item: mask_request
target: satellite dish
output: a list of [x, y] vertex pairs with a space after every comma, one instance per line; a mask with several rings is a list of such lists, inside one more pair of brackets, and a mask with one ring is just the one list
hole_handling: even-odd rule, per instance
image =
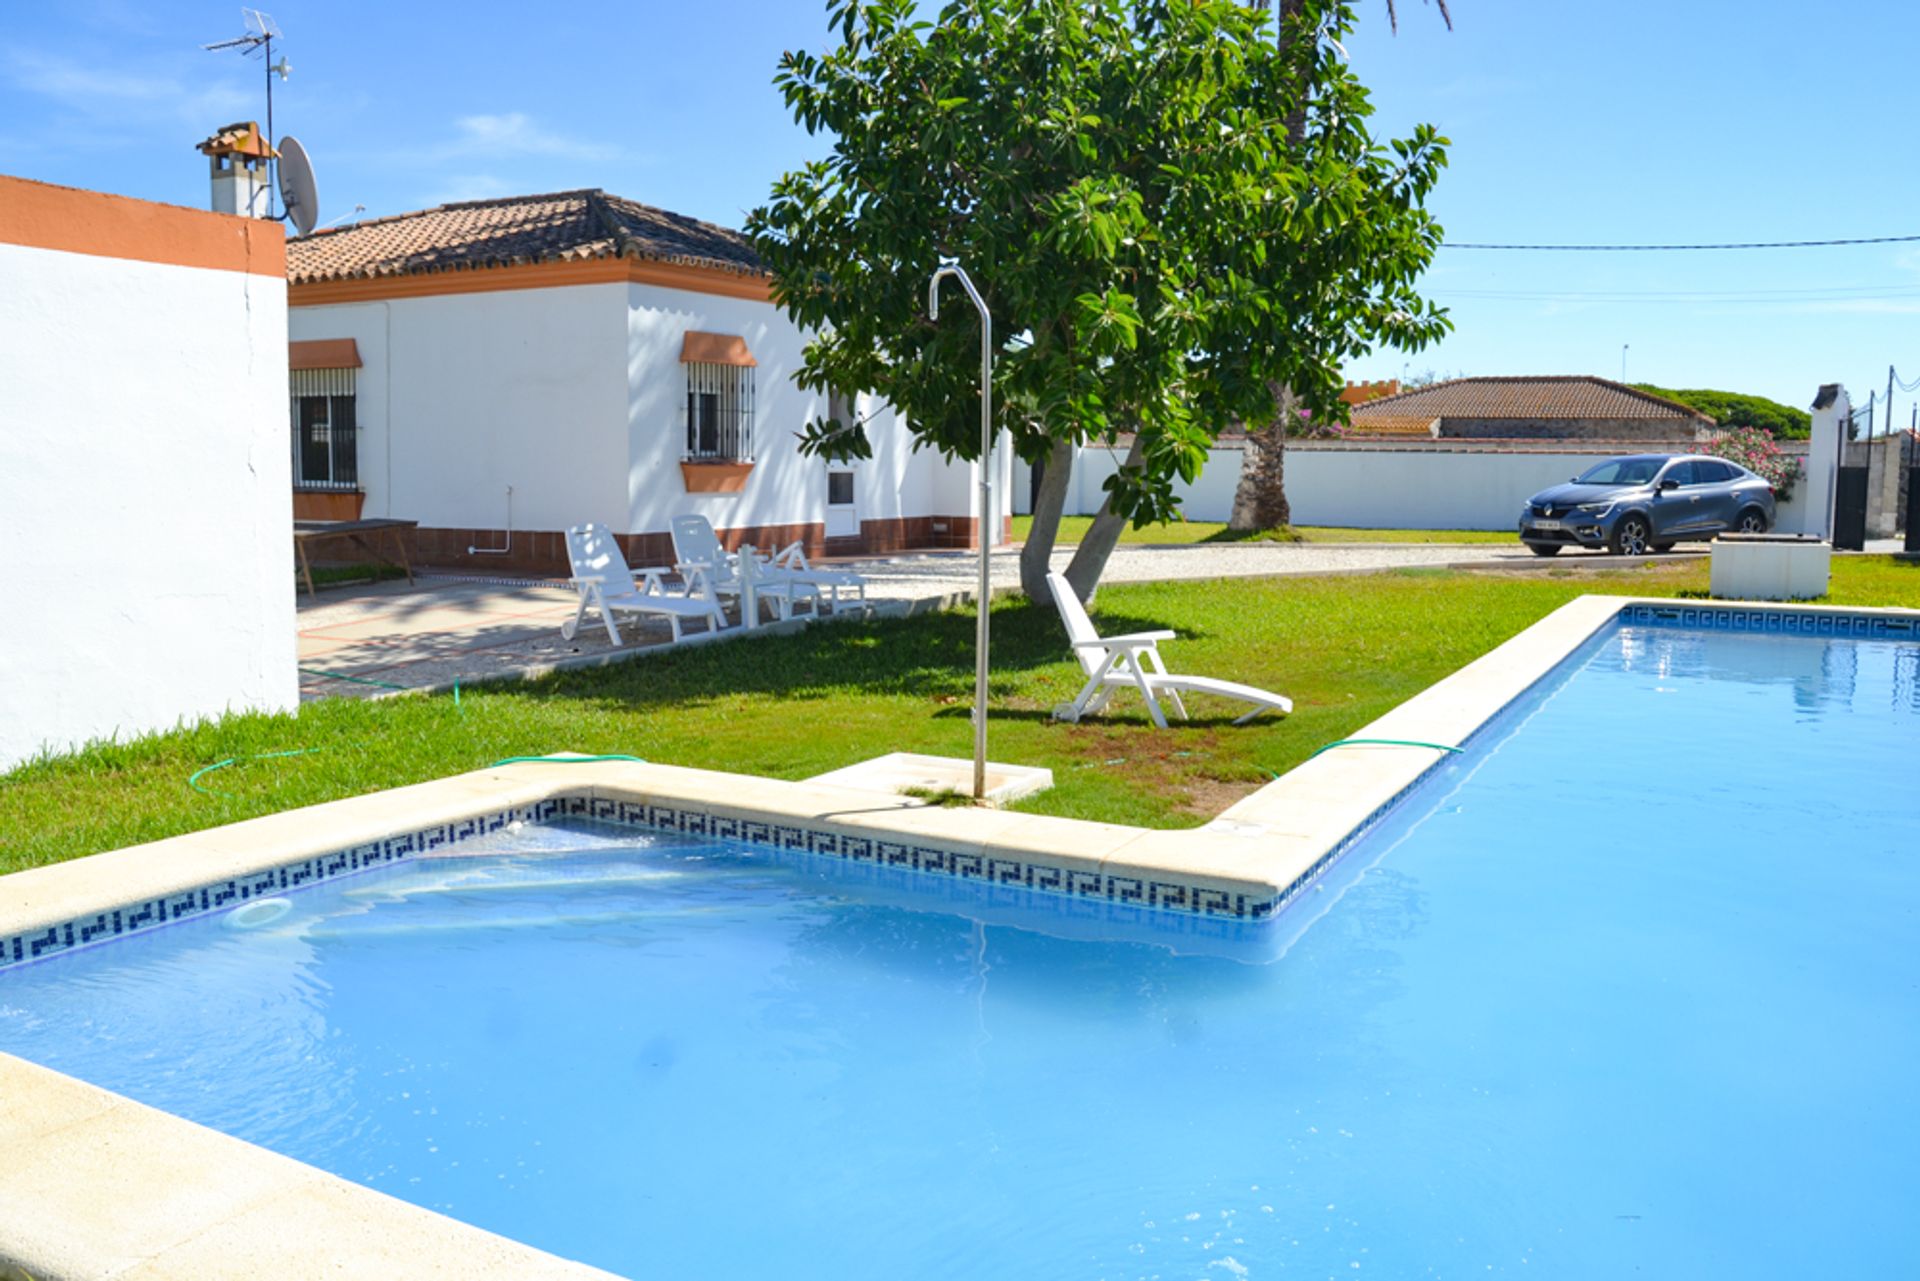
[[312, 232], [318, 221], [319, 206], [315, 176], [311, 162], [304, 148], [295, 137], [286, 136], [279, 143], [280, 158], [278, 168], [280, 190], [288, 219], [301, 236]]

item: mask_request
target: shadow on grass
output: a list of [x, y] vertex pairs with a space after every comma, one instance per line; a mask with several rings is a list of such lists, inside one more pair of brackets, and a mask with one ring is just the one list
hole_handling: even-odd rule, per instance
[[[528, 698], [600, 701], [619, 706], [671, 706], [731, 696], [776, 696], [801, 701], [821, 700], [846, 692], [969, 701], [974, 681], [975, 616], [968, 610], [891, 619], [824, 624], [783, 636], [745, 639], [718, 645], [693, 645], [610, 667], [558, 673], [516, 688]], [[995, 699], [1020, 695], [1030, 675], [1049, 669], [1079, 673], [1055, 609], [1023, 600], [994, 608], [992, 642]], [[1169, 628], [1165, 620], [1101, 612], [1096, 624], [1111, 635]], [[1187, 639], [1204, 634], [1182, 626], [1177, 633]], [[950, 714], [965, 716], [966, 707], [955, 707]]]

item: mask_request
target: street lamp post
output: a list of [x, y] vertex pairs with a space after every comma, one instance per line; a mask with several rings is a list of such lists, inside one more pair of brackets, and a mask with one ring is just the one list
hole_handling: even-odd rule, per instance
[[981, 318], [981, 431], [979, 503], [979, 533], [980, 545], [976, 640], [976, 679], [973, 718], [974, 737], [973, 796], [977, 802], [985, 797], [991, 581], [990, 576], [990, 550], [993, 525], [992, 476], [993, 421], [991, 403], [992, 320], [988, 308], [965, 270], [952, 258], [944, 258], [928, 283], [929, 320], [937, 321], [939, 313], [939, 286], [944, 277], [955, 277], [976, 308]]

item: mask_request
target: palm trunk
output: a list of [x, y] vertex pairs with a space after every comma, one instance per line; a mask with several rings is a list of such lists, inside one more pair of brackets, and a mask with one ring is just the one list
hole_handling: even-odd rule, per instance
[[[1065, 576], [1076, 594], [1084, 604], [1091, 604], [1104, 568], [1128, 521], [1113, 510], [1110, 497], [1104, 501], [1065, 572]], [[1137, 466], [1143, 454], [1141, 437], [1136, 433], [1123, 465], [1128, 468]]]
[[1046, 581], [1071, 480], [1076, 446], [1070, 441], [1055, 441], [1044, 465], [1038, 492], [1035, 497], [1030, 530], [1020, 554], [1020, 576], [1023, 590], [1030, 599], [1044, 602], [1050, 598]]
[[[1248, 433], [1229, 528], [1242, 532], [1279, 528], [1290, 524], [1290, 508], [1285, 491], [1285, 430], [1297, 401], [1290, 391], [1276, 389], [1277, 413], [1275, 425]], [[1283, 53], [1293, 37], [1303, 0], [1276, 0], [1277, 40]], [[1303, 106], [1290, 113], [1287, 119], [1287, 142], [1289, 149], [1297, 148], [1304, 138], [1305, 114]]]
[[1241, 470], [1228, 528], [1238, 531], [1256, 531], [1283, 528], [1291, 523], [1290, 505], [1285, 492], [1285, 419], [1290, 413], [1291, 393], [1281, 392], [1278, 397], [1281, 403], [1279, 420], [1267, 427], [1248, 433], [1244, 442]]

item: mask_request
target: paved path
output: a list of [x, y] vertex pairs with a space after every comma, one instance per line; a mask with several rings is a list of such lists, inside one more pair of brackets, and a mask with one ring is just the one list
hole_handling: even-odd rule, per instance
[[[595, 615], [570, 642], [558, 630], [576, 609], [575, 592], [563, 584], [506, 580], [480, 581], [424, 572], [416, 585], [392, 582], [322, 591], [317, 600], [301, 599], [297, 616], [302, 698], [376, 695], [391, 687], [420, 688], [610, 657], [615, 653]], [[1124, 582], [1355, 572], [1446, 564], [1513, 565], [1539, 563], [1521, 547], [1505, 545], [1352, 545], [1245, 543], [1164, 547], [1123, 545], [1114, 552], [1103, 581]], [[889, 612], [974, 590], [978, 564], [972, 553], [931, 553], [850, 562], [844, 565], [868, 577], [870, 602]], [[629, 648], [668, 641], [666, 623], [628, 624], [622, 627]], [[992, 557], [995, 588], [1018, 586], [1017, 552]], [[1071, 548], [1056, 553], [1055, 565], [1065, 567]], [[1557, 563], [1593, 558], [1563, 555]]]

